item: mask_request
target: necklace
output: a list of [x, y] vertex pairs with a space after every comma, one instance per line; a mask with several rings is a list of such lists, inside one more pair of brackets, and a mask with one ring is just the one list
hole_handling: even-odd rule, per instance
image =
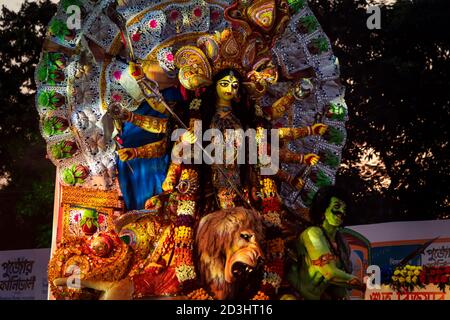
[[216, 107], [218, 110], [223, 111], [230, 111], [232, 110], [232, 106], [228, 105], [225, 105], [217, 104]]

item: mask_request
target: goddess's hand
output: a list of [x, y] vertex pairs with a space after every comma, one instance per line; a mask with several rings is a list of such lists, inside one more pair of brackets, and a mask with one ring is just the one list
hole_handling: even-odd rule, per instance
[[119, 157], [122, 162], [124, 162], [137, 158], [137, 154], [136, 149], [130, 148], [126, 148], [122, 149], [119, 149], [118, 151]]
[[129, 64], [129, 68], [131, 76], [135, 79], [138, 80], [142, 79], [145, 76], [141, 65], [137, 63], [133, 62], [130, 62]]
[[122, 108], [120, 104], [118, 103], [113, 103], [108, 106], [108, 114], [115, 120], [123, 121], [127, 121], [130, 117], [130, 112]]
[[315, 135], [324, 135], [326, 132], [328, 128], [328, 126], [324, 124], [320, 123], [316, 124], [314, 124], [311, 128], [314, 136]]
[[308, 154], [304, 156], [304, 163], [309, 166], [313, 166], [317, 165], [317, 164], [320, 159], [320, 157], [318, 155], [314, 154]]

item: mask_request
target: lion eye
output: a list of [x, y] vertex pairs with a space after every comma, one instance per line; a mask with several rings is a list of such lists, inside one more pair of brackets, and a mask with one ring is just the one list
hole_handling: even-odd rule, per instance
[[249, 241], [252, 236], [248, 234], [244, 234], [244, 233], [240, 235], [240, 237], [247, 241]]

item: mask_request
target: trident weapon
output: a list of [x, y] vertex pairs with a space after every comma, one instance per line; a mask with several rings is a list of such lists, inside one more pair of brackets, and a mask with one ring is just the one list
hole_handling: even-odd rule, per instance
[[[159, 90], [159, 84], [154, 80], [143, 77], [141, 79], [137, 80], [138, 84], [142, 90], [146, 99], [154, 99], [163, 106], [186, 131], [189, 131], [189, 128], [165, 101]], [[131, 62], [136, 62], [135, 56], [130, 36], [128, 32], [125, 19], [117, 10], [117, 1], [113, 2], [106, 8], [105, 13], [120, 30], [124, 38]], [[217, 167], [218, 170], [230, 186], [242, 200], [244, 204], [248, 205], [252, 211], [256, 211], [249, 201], [246, 200], [241, 191], [227, 176], [221, 167]], [[213, 159], [209, 152], [203, 148], [199, 141], [195, 140], [195, 145], [211, 160]]]

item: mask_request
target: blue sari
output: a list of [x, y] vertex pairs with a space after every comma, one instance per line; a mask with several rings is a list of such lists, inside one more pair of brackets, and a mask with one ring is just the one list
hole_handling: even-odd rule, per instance
[[[121, 191], [128, 211], [144, 209], [145, 202], [150, 198], [161, 193], [162, 193], [162, 184], [166, 176], [170, 160], [170, 151], [166, 155], [160, 158], [148, 159], [134, 159], [130, 161], [124, 162], [117, 158], [118, 177]], [[165, 134], [156, 134], [148, 132], [130, 123], [124, 123], [120, 137], [122, 139], [124, 148], [135, 148], [165, 139]], [[141, 115], [147, 115], [162, 118], [168, 117], [151, 108], [147, 102], [144, 102], [134, 113]], [[174, 88], [170, 88], [162, 91], [163, 96], [166, 102], [182, 101], [182, 98], [178, 90]]]

